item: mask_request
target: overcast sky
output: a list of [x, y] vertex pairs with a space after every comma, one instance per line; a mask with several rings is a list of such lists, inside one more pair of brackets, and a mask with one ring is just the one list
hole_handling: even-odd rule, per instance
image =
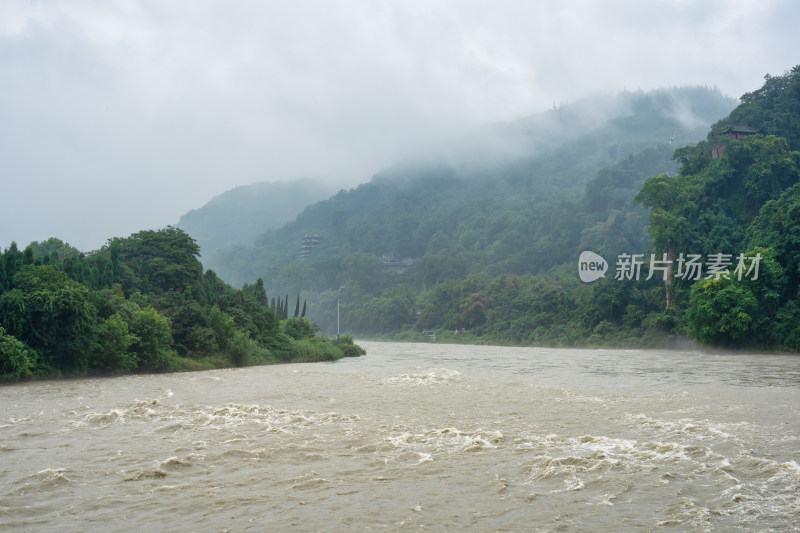
[[100, 247], [108, 238], [177, 223], [180, 215], [207, 202], [212, 197], [237, 185], [312, 176], [346, 187], [369, 180], [372, 174], [409, 154], [474, 125], [524, 116], [595, 93], [690, 85], [714, 86], [733, 98], [759, 87], [766, 73], [780, 74], [800, 62], [800, 4], [795, 0], [652, 0], [470, 1], [454, 0], [342, 1], [190, 0], [115, 1], [111, 0], [33, 1], [0, 0], [0, 248], [56, 236], [85, 251]]

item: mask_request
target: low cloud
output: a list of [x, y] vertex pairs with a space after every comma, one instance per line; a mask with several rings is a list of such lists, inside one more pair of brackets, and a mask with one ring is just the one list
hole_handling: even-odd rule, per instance
[[634, 2], [629, 0], [598, 3], [587, 0], [550, 5], [509, 1], [492, 4], [446, 0], [430, 2], [158, 2], [36, 2], [13, 0], [4, 4], [0, 25], [0, 155], [2, 161], [0, 246], [57, 236], [83, 249], [97, 248], [109, 237], [177, 222], [180, 215], [235, 185], [310, 176], [348, 186], [365, 181], [384, 166], [484, 124], [509, 121], [593, 94], [693, 84], [716, 86], [731, 97], [759, 87], [765, 73], [780, 74], [796, 62], [800, 9], [791, 1]]

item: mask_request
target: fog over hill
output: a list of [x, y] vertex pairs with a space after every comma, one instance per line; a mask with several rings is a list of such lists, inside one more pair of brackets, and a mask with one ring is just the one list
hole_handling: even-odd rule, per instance
[[[427, 152], [405, 159], [376, 173], [371, 181], [311, 205], [286, 225], [264, 231], [251, 243], [224, 248], [205, 258], [203, 264], [237, 286], [262, 276], [271, 290], [326, 289], [336, 283], [323, 271], [339, 267], [323, 266], [324, 261], [341, 261], [350, 254], [365, 253], [373, 256], [426, 257], [426, 265], [433, 265], [438, 255], [448, 268], [429, 275], [430, 281], [482, 271], [492, 273], [538, 273], [562, 262], [581, 241], [581, 232], [613, 215], [610, 210], [624, 207], [644, 180], [653, 174], [676, 171], [673, 150], [704, 138], [711, 124], [732, 110], [736, 102], [712, 88], [688, 87], [593, 97], [518, 120], [471, 130], [447, 145], [431, 146]], [[625, 227], [609, 246], [621, 246], [626, 242], [644, 243], [647, 238], [643, 210], [629, 206]], [[593, 187], [595, 197], [584, 200], [594, 207], [581, 217], [563, 202], [581, 202], [588, 184], [608, 167], [611, 174]], [[305, 234], [320, 234], [320, 242], [309, 261], [300, 261], [301, 240]], [[467, 249], [471, 258], [461, 265], [441, 255]]]
[[[408, 176], [409, 172], [397, 170], [446, 164], [459, 169], [466, 174], [480, 174], [487, 168], [523, 158], [541, 155], [579, 137], [603, 127], [616, 118], [634, 115], [636, 107], [646, 100], [651, 101], [651, 112], [678, 120], [686, 130], [700, 129], [699, 138], [711, 122], [732, 108], [733, 100], [727, 101], [717, 92], [698, 87], [658, 91], [595, 95], [539, 113], [504, 122], [492, 123], [470, 129], [410, 154], [390, 167], [373, 171], [382, 178]], [[309, 178], [289, 181], [265, 181], [236, 187], [214, 197], [201, 207], [192, 210], [181, 216], [177, 226], [192, 235], [200, 244], [203, 257], [210, 258], [219, 249], [238, 244], [251, 245], [260, 233], [291, 221], [306, 207], [330, 196], [336, 190], [331, 184]], [[702, 105], [690, 97], [705, 92], [715, 97]]]
[[286, 182], [273, 182], [265, 181], [237, 187], [216, 196], [203, 206], [192, 210], [182, 216], [177, 226], [187, 232], [198, 241], [203, 257], [209, 257], [220, 248], [240, 243], [251, 244], [257, 235], [268, 229], [280, 226], [291, 220], [308, 205], [328, 197], [335, 190], [332, 184], [307, 178]]
[[[407, 163], [428, 163], [445, 164], [468, 171], [481, 169], [513, 160], [541, 155], [602, 128], [630, 127], [621, 123], [627, 120], [650, 120], [651, 127], [663, 129], [661, 142], [684, 143], [696, 141], [705, 136], [711, 124], [731, 111], [736, 105], [736, 99], [724, 95], [717, 87], [689, 86], [656, 89], [651, 91], [626, 91], [615, 93], [600, 93], [583, 97], [568, 103], [554, 104], [552, 110], [526, 115], [507, 121], [489, 123], [466, 130], [443, 141], [430, 144], [402, 160]], [[637, 151], [635, 141], [630, 151]]]
[[[608, 153], [599, 158], [591, 158], [585, 149], [577, 148], [583, 154], [555, 171], [562, 173], [565, 166], [581, 160], [586, 168], [576, 180], [562, 183], [563, 188], [583, 185], [599, 169], [591, 164], [605, 165], [651, 145], [661, 143], [686, 144], [701, 139], [712, 123], [735, 107], [735, 100], [724, 97], [718, 89], [705, 87], [677, 87], [646, 92], [641, 91], [594, 95], [543, 112], [520, 117], [512, 121], [492, 123], [470, 129], [439, 143], [435, 143], [384, 169], [374, 169], [377, 179], [404, 180], [428, 169], [445, 166], [458, 172], [463, 178], [485, 179], [490, 175], [516, 173], [521, 163], [553, 152], [588, 136], [595, 135], [608, 145]], [[289, 182], [261, 182], [235, 188], [213, 198], [205, 205], [183, 215], [178, 225], [197, 239], [207, 263], [218, 264], [210, 260], [219, 249], [239, 244], [251, 246], [260, 233], [292, 221], [304, 208], [329, 197], [335, 190], [332, 184], [308, 178]], [[551, 169], [530, 170], [534, 174], [552, 173]], [[630, 135], [644, 124], [647, 131]]]

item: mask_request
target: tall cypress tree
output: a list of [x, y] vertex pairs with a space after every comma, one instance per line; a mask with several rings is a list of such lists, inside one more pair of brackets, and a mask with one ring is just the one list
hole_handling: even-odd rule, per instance
[[6, 279], [9, 286], [13, 283], [13, 278], [19, 267], [22, 259], [16, 243], [14, 240], [5, 254], [5, 261]]
[[306, 301], [304, 298], [303, 304], [301, 316], [301, 318], [304, 318], [306, 313]]
[[295, 310], [293, 315], [296, 319], [299, 315], [300, 309], [300, 301], [299, 294], [298, 292]]
[[5, 254], [0, 252], [0, 293], [7, 288], [6, 282], [5, 263]]
[[268, 301], [267, 295], [264, 287], [263, 280], [260, 276], [256, 281], [253, 287], [253, 293], [255, 298], [257, 302], [263, 305], [266, 305]]

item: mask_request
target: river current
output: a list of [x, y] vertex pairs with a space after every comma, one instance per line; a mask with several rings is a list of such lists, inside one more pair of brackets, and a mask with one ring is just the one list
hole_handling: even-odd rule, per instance
[[367, 342], [367, 356], [330, 363], [269, 366], [190, 373], [27, 383], [0, 387], [0, 530], [55, 531], [681, 531], [800, 531], [800, 359], [796, 356], [661, 351], [552, 349]]

